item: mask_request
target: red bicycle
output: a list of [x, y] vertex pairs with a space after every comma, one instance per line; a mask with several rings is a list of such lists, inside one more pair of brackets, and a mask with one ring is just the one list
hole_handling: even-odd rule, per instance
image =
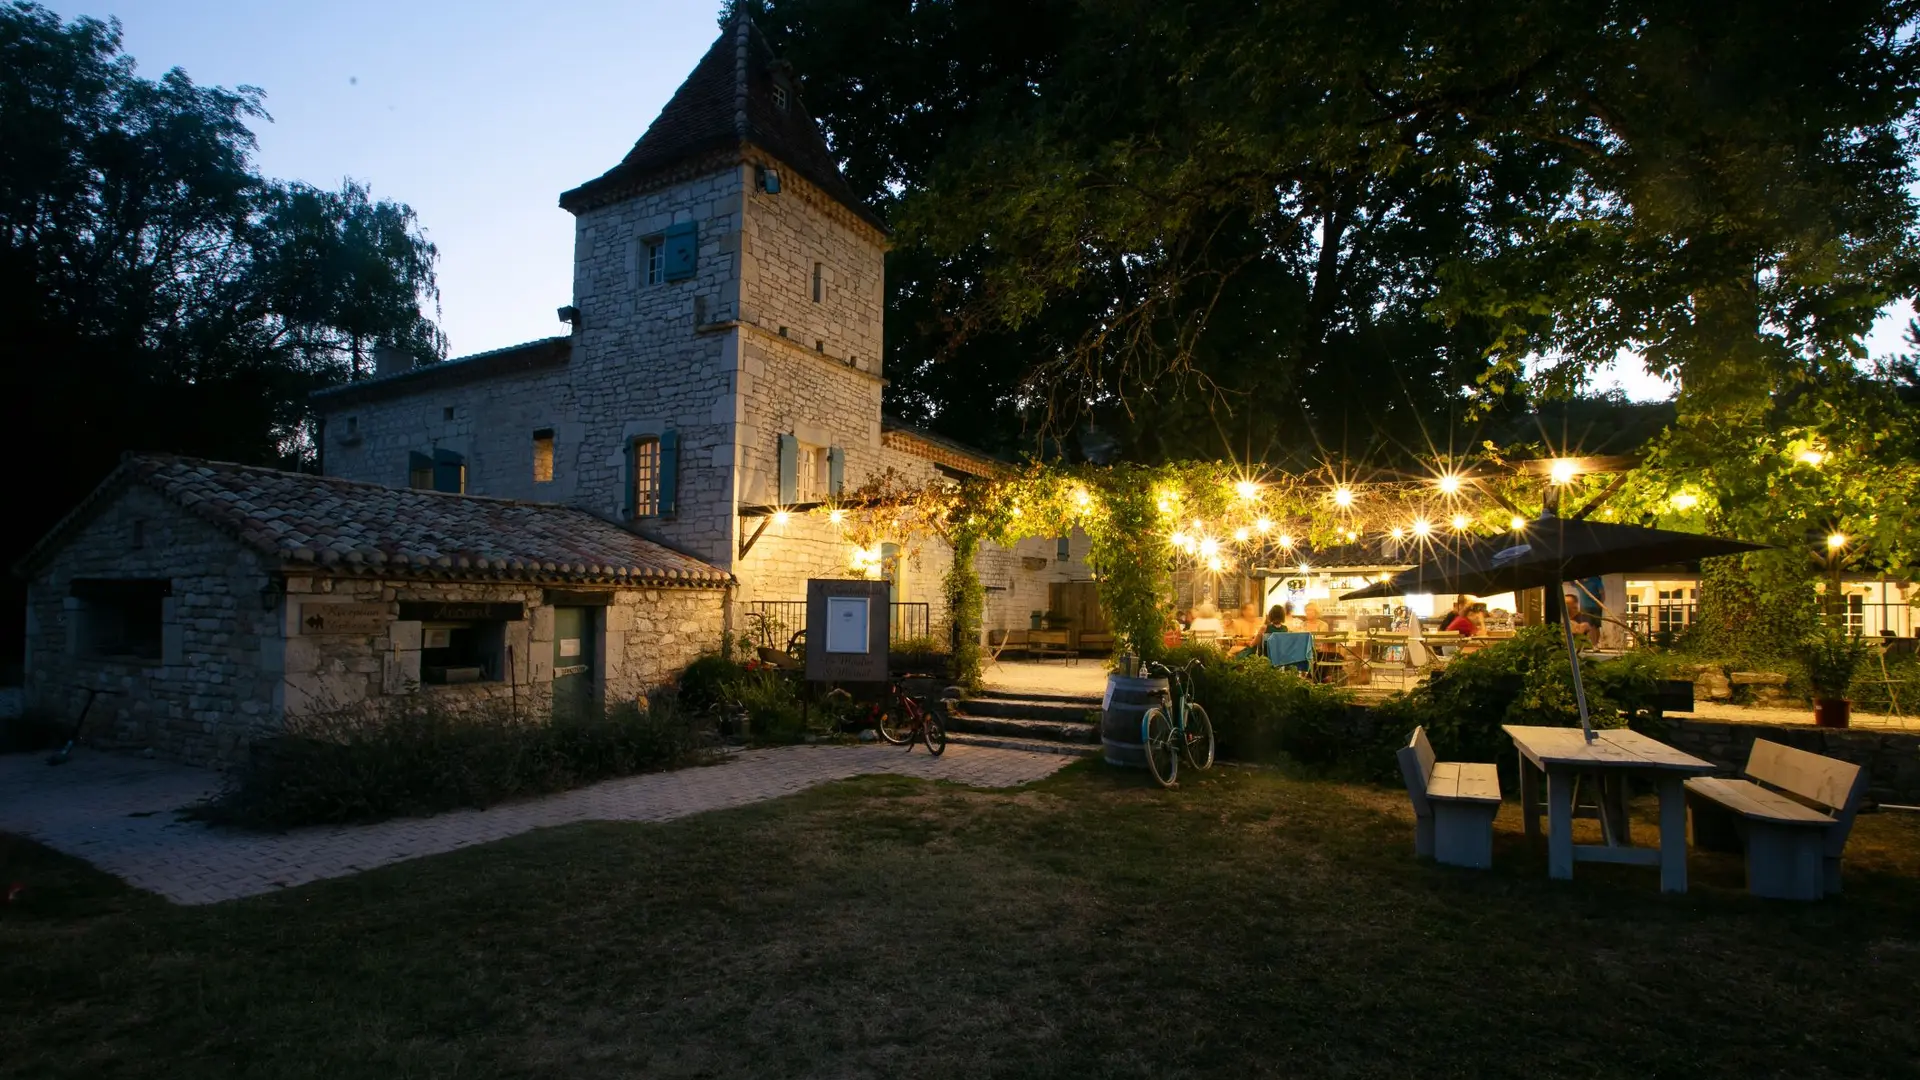
[[924, 682], [930, 687], [933, 680], [930, 676], [908, 676], [889, 680], [884, 698], [873, 705], [872, 720], [881, 737], [891, 744], [907, 746], [910, 752], [915, 741], [922, 741], [933, 756], [942, 754], [947, 744], [947, 735], [937, 709], [930, 708], [922, 698], [906, 691], [908, 681]]

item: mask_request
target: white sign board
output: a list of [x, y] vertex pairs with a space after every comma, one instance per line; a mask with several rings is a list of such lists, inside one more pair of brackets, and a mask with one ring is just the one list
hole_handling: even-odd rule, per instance
[[826, 598], [827, 618], [826, 652], [830, 653], [853, 654], [865, 654], [869, 652], [869, 597], [841, 597], [835, 596]]

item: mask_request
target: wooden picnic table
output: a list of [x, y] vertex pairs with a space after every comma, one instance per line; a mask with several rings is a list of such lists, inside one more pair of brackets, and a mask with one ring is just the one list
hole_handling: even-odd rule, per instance
[[[1687, 777], [1714, 772], [1715, 765], [1628, 729], [1601, 729], [1589, 743], [1580, 728], [1504, 725], [1520, 756], [1521, 804], [1526, 835], [1531, 839], [1539, 836], [1539, 774], [1545, 774], [1547, 796], [1549, 876], [1556, 879], [1571, 879], [1575, 861], [1609, 862], [1660, 867], [1662, 892], [1686, 892], [1687, 809], [1684, 786]], [[1626, 782], [1636, 775], [1654, 782], [1660, 801], [1658, 849], [1633, 847], [1626, 816]], [[1606, 842], [1601, 845], [1574, 845], [1572, 838], [1575, 786], [1584, 777], [1596, 791], [1595, 808]]]

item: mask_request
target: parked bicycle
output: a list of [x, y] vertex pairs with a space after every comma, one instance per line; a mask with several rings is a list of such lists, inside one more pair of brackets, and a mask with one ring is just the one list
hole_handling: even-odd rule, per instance
[[1199, 662], [1196, 658], [1176, 670], [1152, 661], [1144, 665], [1143, 670], [1150, 677], [1166, 677], [1170, 688], [1162, 693], [1162, 703], [1147, 710], [1141, 720], [1142, 740], [1149, 770], [1160, 785], [1171, 788], [1176, 783], [1182, 756], [1195, 769], [1205, 771], [1214, 764], [1215, 746], [1214, 733], [1206, 710], [1194, 699], [1190, 672]]
[[947, 734], [937, 709], [929, 707], [926, 701], [906, 690], [908, 681], [920, 681], [930, 686], [935, 680], [932, 676], [904, 675], [888, 681], [884, 697], [873, 705], [873, 719], [880, 736], [892, 745], [906, 745], [910, 752], [915, 741], [920, 740], [934, 757], [942, 754], [947, 745]]

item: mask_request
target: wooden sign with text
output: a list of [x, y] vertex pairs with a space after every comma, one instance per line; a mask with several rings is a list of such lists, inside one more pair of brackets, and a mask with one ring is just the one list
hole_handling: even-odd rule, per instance
[[385, 633], [391, 618], [389, 605], [382, 603], [303, 603], [300, 607], [300, 633], [311, 634], [374, 635]]

